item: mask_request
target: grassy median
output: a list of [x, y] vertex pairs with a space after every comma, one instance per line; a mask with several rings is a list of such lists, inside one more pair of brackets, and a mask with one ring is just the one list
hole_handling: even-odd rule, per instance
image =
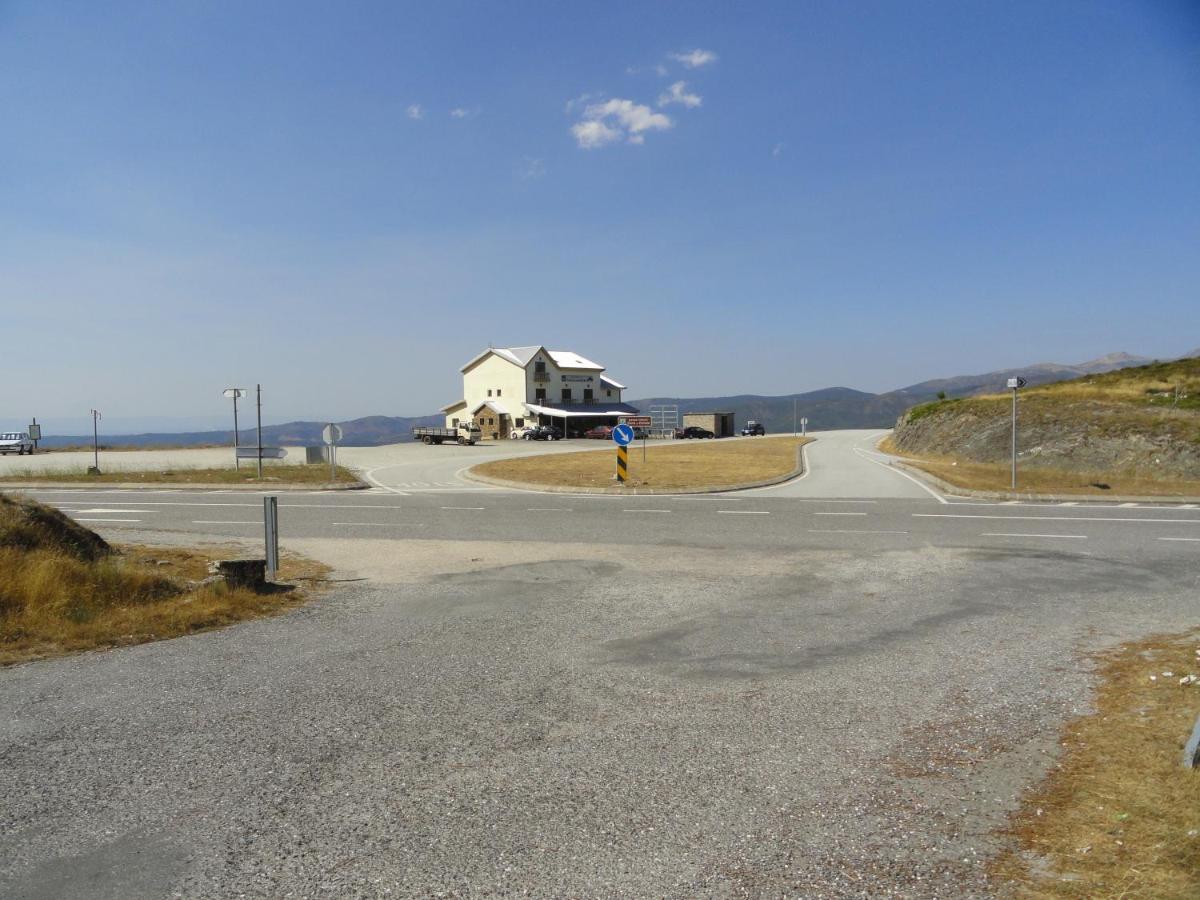
[[97, 535], [55, 510], [29, 500], [15, 500], [0, 494], [0, 665], [101, 647], [119, 646], [178, 636], [277, 611], [301, 602], [308, 595], [288, 583], [317, 587], [327, 570], [316, 562], [287, 556], [281, 562], [279, 584], [261, 592], [226, 587], [223, 582], [205, 583], [211, 561], [239, 556], [237, 548], [194, 549], [137, 547], [113, 548]]
[[[1025, 493], [1095, 496], [1200, 497], [1200, 481], [1149, 478], [1136, 472], [1098, 472], [1074, 471], [1042, 466], [1023, 466], [1018, 460], [1018, 491]], [[905, 463], [929, 473], [956, 487], [972, 490], [1011, 492], [1011, 464], [973, 462], [950, 456], [923, 455], [915, 457], [897, 449], [890, 438], [880, 443], [880, 450], [899, 456]]]
[[[641, 445], [629, 448], [629, 487], [666, 490], [695, 489], [716, 489], [784, 477], [796, 468], [799, 447], [811, 439], [781, 436], [679, 441], [645, 447], [645, 462]], [[572, 453], [558, 453], [496, 461], [473, 467], [471, 471], [480, 475], [539, 486], [570, 488], [615, 488], [615, 448], [610, 444], [607, 449]]]
[[[0, 483], [68, 483], [91, 484], [135, 483], [168, 484], [172, 483], [225, 485], [238, 484], [260, 484], [266, 486], [281, 484], [321, 485], [331, 483], [328, 464], [300, 465], [265, 465], [263, 479], [257, 478], [257, 466], [251, 461], [239, 468], [177, 468], [131, 471], [115, 469], [103, 472], [99, 475], [90, 475], [85, 472], [30, 470], [0, 475]], [[338, 466], [334, 483], [343, 484], [358, 484], [358, 478], [349, 470]]]
[[1062, 737], [1063, 755], [1047, 782], [1027, 796], [1012, 830], [1019, 847], [998, 859], [992, 870], [997, 879], [1016, 883], [1019, 896], [1057, 898], [1144, 898], [1148, 900], [1192, 900], [1200, 895], [1200, 771], [1182, 766], [1182, 748], [1200, 711], [1200, 682], [1181, 684], [1189, 675], [1200, 674], [1200, 630], [1184, 635], [1154, 638], [1124, 646], [1099, 658], [1101, 683], [1094, 713], [1071, 722]]

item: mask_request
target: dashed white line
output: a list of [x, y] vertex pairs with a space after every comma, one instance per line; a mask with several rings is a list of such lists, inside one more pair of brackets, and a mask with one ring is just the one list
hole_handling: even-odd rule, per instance
[[193, 520], [191, 524], [234, 525], [261, 525], [262, 523], [255, 521], [212, 520]]
[[911, 513], [912, 517], [987, 519], [1039, 521], [1091, 521], [1111, 523], [1148, 523], [1192, 525], [1200, 525], [1200, 519], [1175, 519], [1116, 517], [1074, 516], [1001, 515], [973, 514], [947, 514]]
[[758, 510], [717, 510], [717, 514], [738, 515], [770, 515], [770, 511]]
[[663, 513], [668, 514], [672, 512], [671, 510], [657, 509], [626, 509], [622, 512], [629, 513]]
[[1075, 539], [1087, 539], [1087, 536], [1081, 535], [1047, 534], [1025, 533], [984, 533], [980, 536], [990, 537], [1029, 538]]
[[841, 529], [808, 529], [808, 533], [833, 534], [908, 534], [908, 531], [892, 530], [863, 530]]
[[411, 527], [415, 528], [426, 527], [424, 523], [379, 523], [357, 522], [332, 522], [332, 526], [369, 527]]
[[439, 509], [446, 510], [478, 511], [484, 510], [487, 508], [481, 507], [459, 507], [443, 506]]
[[76, 518], [74, 521], [88, 523], [139, 523], [141, 519], [109, 518]]
[[572, 512], [571, 508], [530, 508], [525, 511], [536, 512]]
[[1200, 538], [1178, 537], [1161, 537], [1157, 540], [1176, 542], [1200, 542]]
[[866, 516], [867, 512], [841, 512], [823, 511], [821, 512], [815, 512], [814, 515], [821, 516]]

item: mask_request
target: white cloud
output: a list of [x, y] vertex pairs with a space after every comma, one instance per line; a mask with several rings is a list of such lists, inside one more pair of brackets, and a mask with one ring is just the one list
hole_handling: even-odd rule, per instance
[[702, 105], [702, 98], [698, 95], [686, 91], [686, 81], [677, 81], [672, 84], [667, 91], [661, 94], [658, 99], [658, 106], [663, 107], [676, 102], [688, 108], [694, 108]]
[[658, 76], [662, 77], [666, 77], [668, 74], [668, 70], [666, 66], [658, 63], [655, 67], [655, 72]]
[[698, 48], [687, 52], [669, 54], [671, 58], [681, 63], [688, 68], [699, 68], [708, 65], [717, 61], [718, 57], [716, 53], [711, 51]]
[[619, 140], [622, 134], [619, 130], [611, 127], [600, 121], [590, 120], [578, 122], [570, 128], [580, 148], [594, 149]]
[[421, 120], [424, 116], [424, 111], [420, 104], [412, 104], [407, 107], [406, 113], [409, 118], [415, 120]]
[[783, 153], [785, 145], [782, 141], [774, 145], [771, 152], [772, 157], [776, 158], [780, 157]]
[[450, 110], [449, 115], [453, 118], [461, 120], [466, 119], [473, 118], [480, 114], [481, 110], [479, 106], [469, 108], [457, 107]]
[[648, 106], [626, 99], [614, 98], [601, 103], [588, 105], [584, 110], [582, 120], [571, 127], [571, 132], [581, 148], [592, 149], [612, 143], [624, 138], [630, 143], [638, 145], [644, 143], [645, 132], [670, 129], [674, 124], [666, 114], [656, 112]]

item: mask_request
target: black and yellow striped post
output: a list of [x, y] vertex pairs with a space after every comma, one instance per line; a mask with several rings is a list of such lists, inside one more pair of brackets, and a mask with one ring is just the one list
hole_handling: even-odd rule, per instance
[[628, 447], [617, 445], [616, 478], [618, 483], [623, 485], [628, 480]]

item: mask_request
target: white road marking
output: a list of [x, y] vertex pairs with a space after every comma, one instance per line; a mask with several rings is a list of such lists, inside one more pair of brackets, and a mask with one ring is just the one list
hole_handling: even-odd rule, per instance
[[439, 509], [446, 510], [454, 510], [477, 511], [481, 511], [487, 508], [482, 507], [452, 507], [444, 506]]
[[1126, 502], [1118, 504], [1120, 507], [1127, 508], [1137, 507], [1139, 504], [1132, 502]]
[[908, 534], [908, 531], [876, 530], [827, 529], [808, 529], [808, 533], [835, 534]]
[[862, 458], [867, 460], [909, 480], [936, 499], [939, 503], [948, 504], [948, 500], [919, 479], [907, 473], [879, 460], [873, 458], [869, 455], [869, 451], [865, 451], [861, 448], [855, 446], [854, 452]]
[[819, 512], [815, 512], [814, 515], [821, 516], [866, 516], [867, 512], [843, 512], [821, 511]]
[[1066, 507], [1073, 507], [1078, 506], [1078, 502], [1074, 501], [1069, 501], [1067, 502], [1063, 502], [1058, 505]]
[[724, 510], [720, 509], [716, 513], [721, 514], [750, 515], [770, 515], [770, 511], [756, 510]]
[[627, 509], [622, 512], [631, 513], [671, 513], [671, 510], [657, 509]]
[[1182, 542], [1200, 542], [1200, 538], [1178, 537], [1161, 537], [1157, 539], [1163, 541]]
[[1087, 536], [1080, 535], [1047, 534], [1025, 533], [984, 533], [980, 536], [991, 537], [1009, 537], [1048, 538], [1077, 539], [1087, 539]]
[[79, 518], [74, 521], [89, 523], [118, 523], [122, 522], [127, 523], [137, 523], [141, 521], [140, 519], [110, 518]]
[[89, 509], [69, 510], [63, 510], [73, 515], [80, 514], [119, 514], [142, 513], [154, 512], [152, 510], [113, 508], [87, 508]]
[[571, 512], [571, 508], [530, 508], [525, 511], [538, 512]]
[[1152, 523], [1169, 524], [1200, 525], [1200, 519], [1172, 519], [1116, 517], [1074, 516], [1041, 516], [969, 514], [933, 514], [911, 513], [912, 517], [983, 519], [1022, 520], [1033, 521], [1092, 521], [1114, 523]]
[[337, 526], [368, 527], [426, 527], [425, 523], [378, 523], [356, 522], [333, 522], [332, 525]]
[[262, 523], [255, 521], [243, 521], [221, 520], [193, 520], [192, 524], [234, 525], [261, 525]]
[[1176, 508], [1185, 509], [1193, 509], [1197, 508], [1197, 504], [1186, 503], [1188, 504], [1181, 504]]

